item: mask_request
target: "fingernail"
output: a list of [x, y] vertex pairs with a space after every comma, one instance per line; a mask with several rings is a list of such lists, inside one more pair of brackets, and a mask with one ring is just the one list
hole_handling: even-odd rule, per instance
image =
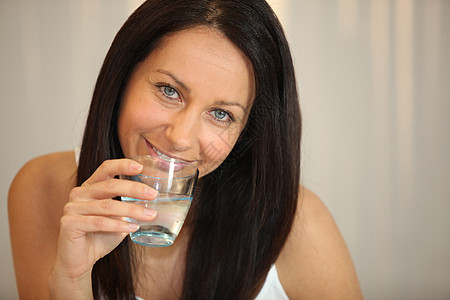
[[143, 167], [143, 165], [137, 162], [133, 162], [132, 161], [131, 166], [132, 169], [137, 171], [142, 169]]
[[151, 197], [155, 197], [157, 195], [157, 191], [149, 187], [147, 187], [144, 192], [146, 196]]
[[138, 230], [140, 226], [138, 224], [134, 223], [131, 223], [131, 221], [128, 225], [130, 229], [136, 231], [134, 230]]
[[153, 210], [148, 209], [144, 209], [144, 213], [149, 216], [153, 216], [152, 217], [156, 216], [157, 212]]

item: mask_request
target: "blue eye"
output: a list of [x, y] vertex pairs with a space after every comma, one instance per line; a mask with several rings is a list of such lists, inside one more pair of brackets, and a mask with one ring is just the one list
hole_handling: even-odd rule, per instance
[[214, 116], [218, 119], [222, 120], [226, 117], [228, 116], [227, 112], [220, 110], [215, 110], [214, 112]]
[[161, 96], [170, 101], [174, 101], [174, 100], [179, 102], [181, 101], [181, 97], [177, 89], [169, 84], [163, 83], [159, 84], [155, 84], [155, 87], [159, 89], [158, 90]]
[[178, 98], [178, 93], [175, 88], [168, 86], [163, 86], [162, 88], [164, 95], [168, 97], [173, 99], [174, 98]]
[[222, 109], [215, 109], [210, 112], [210, 115], [214, 117], [215, 122], [220, 123], [218, 124], [224, 125], [229, 124], [235, 121], [235, 120], [232, 114], [229, 112]]

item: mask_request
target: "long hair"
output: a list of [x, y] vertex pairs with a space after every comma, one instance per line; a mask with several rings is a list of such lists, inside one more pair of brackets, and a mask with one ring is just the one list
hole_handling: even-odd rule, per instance
[[[291, 229], [296, 210], [300, 175], [300, 152], [301, 122], [294, 70], [290, 51], [280, 23], [268, 4], [263, 0], [151, 0], [142, 4], [129, 18], [117, 34], [106, 57], [97, 80], [84, 134], [79, 163], [77, 183], [81, 185], [104, 160], [123, 157], [117, 133], [118, 113], [124, 90], [133, 71], [159, 44], [163, 38], [169, 34], [196, 26], [208, 26], [221, 32], [244, 53], [251, 63], [254, 71], [256, 94], [247, 123], [230, 154], [217, 169], [199, 180], [200, 192], [194, 200], [188, 216], [191, 230], [186, 257], [185, 274], [181, 299], [250, 299], [256, 296], [264, 281], [266, 275], [282, 249]], [[133, 257], [129, 250], [130, 241], [127, 237], [117, 248], [96, 263], [93, 270], [93, 291], [96, 298], [103, 297], [110, 299], [135, 299], [133, 287]]]

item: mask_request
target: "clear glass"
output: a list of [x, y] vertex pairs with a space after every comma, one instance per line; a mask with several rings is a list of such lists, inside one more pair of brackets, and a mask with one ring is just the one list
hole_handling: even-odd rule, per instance
[[142, 164], [144, 167], [141, 173], [134, 176], [120, 175], [121, 179], [131, 180], [145, 183], [158, 191], [158, 195], [156, 199], [150, 201], [125, 197], [121, 197], [122, 201], [139, 205], [157, 211], [157, 215], [154, 220], [145, 222], [132, 219], [128, 220], [141, 226], [137, 231], [130, 234], [130, 238], [136, 243], [142, 245], [152, 247], [165, 247], [173, 244], [181, 229], [191, 204], [194, 190], [198, 175], [198, 169], [192, 164], [174, 159], [167, 160], [162, 158], [150, 156], [138, 156], [129, 158]]

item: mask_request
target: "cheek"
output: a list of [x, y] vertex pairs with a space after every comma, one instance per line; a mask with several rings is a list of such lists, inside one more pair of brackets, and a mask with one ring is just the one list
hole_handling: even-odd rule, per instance
[[124, 151], [127, 149], [127, 145], [136, 141], [142, 133], [149, 131], [151, 128], [155, 128], [166, 116], [160, 112], [155, 113], [155, 108], [148, 104], [151, 101], [142, 101], [139, 99], [126, 99], [119, 113], [118, 124], [118, 130], [119, 140]]
[[155, 103], [154, 99], [149, 99], [137, 97], [134, 99], [126, 99], [124, 105], [120, 112], [119, 121], [119, 132], [121, 127], [129, 132], [129, 133], [143, 131], [156, 125], [164, 122], [164, 120], [167, 120], [167, 116]]
[[213, 135], [208, 138], [208, 143], [204, 144], [202, 151], [202, 156], [203, 162], [201, 170], [202, 175], [205, 175], [215, 170], [226, 158], [232, 150], [240, 134], [241, 130], [237, 125], [235, 128], [231, 128], [220, 132]]
[[120, 141], [122, 145], [137, 129], [137, 125], [141, 124], [141, 120], [143, 117], [139, 111], [139, 110], [134, 109], [134, 107], [128, 103], [125, 103], [124, 107], [120, 111], [118, 122], [118, 132]]

